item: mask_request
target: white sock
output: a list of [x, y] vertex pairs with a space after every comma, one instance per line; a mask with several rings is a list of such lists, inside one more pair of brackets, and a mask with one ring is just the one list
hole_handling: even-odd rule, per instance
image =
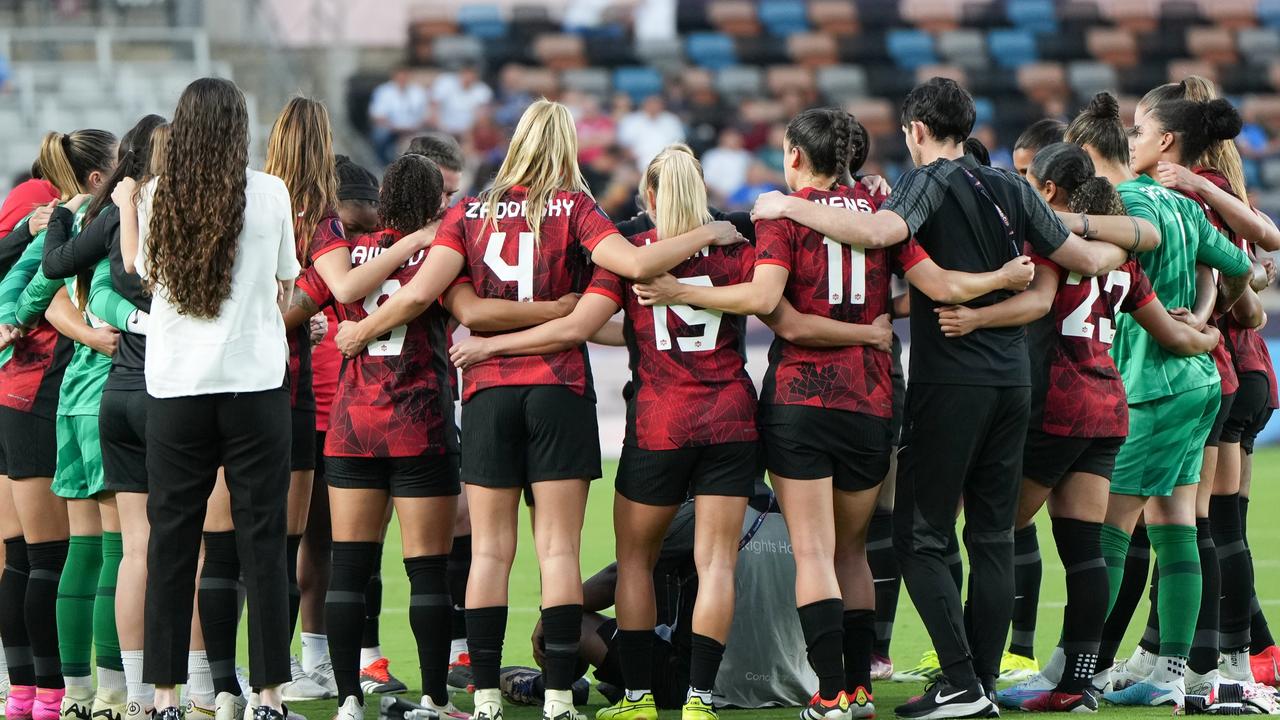
[[1187, 659], [1179, 657], [1160, 656], [1156, 663], [1156, 667], [1148, 679], [1149, 681], [1158, 683], [1183, 682], [1186, 671]]
[[143, 650], [122, 650], [121, 655], [126, 683], [126, 695], [129, 700], [138, 702], [146, 707], [154, 703], [155, 687], [142, 681], [143, 673]]
[[65, 685], [67, 688], [84, 689], [93, 687], [92, 676], [64, 676]]
[[316, 671], [319, 665], [331, 662], [328, 643], [327, 635], [302, 632], [301, 637], [302, 656], [301, 660], [303, 669], [309, 673]]
[[1063, 672], [1065, 668], [1065, 653], [1061, 646], [1057, 646], [1053, 650], [1049, 659], [1041, 670], [1041, 674], [1044, 679], [1055, 684], [1061, 682]]
[[1228, 679], [1239, 682], [1253, 682], [1249, 651], [1245, 651], [1225, 653], [1224, 659], [1219, 668], [1220, 674]]
[[360, 658], [360, 664], [362, 668], [369, 665], [383, 657], [380, 646], [374, 646], [361, 649]]
[[644, 695], [652, 691], [648, 689], [635, 689], [637, 690], [626, 689], [625, 694], [627, 700], [633, 702], [639, 701]]
[[124, 672], [120, 670], [98, 667], [97, 670], [97, 679], [99, 688], [109, 690], [123, 692], [126, 688], [126, 682]]
[[711, 705], [713, 692], [712, 690], [704, 690], [696, 689], [690, 686], [687, 693], [686, 702], [696, 697], [702, 700], [706, 705]]
[[450, 654], [450, 664], [456, 663], [462, 654], [470, 652], [469, 651], [466, 638], [459, 638], [451, 641]]
[[209, 706], [214, 702], [215, 696], [214, 686], [209, 663], [206, 652], [201, 650], [199, 651], [190, 651], [188, 658], [188, 682], [186, 688], [188, 698], [203, 706]]

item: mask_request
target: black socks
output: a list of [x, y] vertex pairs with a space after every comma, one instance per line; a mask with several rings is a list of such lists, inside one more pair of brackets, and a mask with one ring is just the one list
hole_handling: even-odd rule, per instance
[[4, 539], [6, 555], [3, 573], [0, 577], [0, 638], [3, 642], [11, 685], [35, 686], [35, 673], [30, 641], [27, 632], [25, 616], [25, 599], [30, 569], [26, 544], [22, 536]]
[[449, 702], [447, 683], [449, 652], [452, 631], [451, 620], [453, 605], [449, 591], [447, 570], [448, 555], [407, 557], [403, 560], [410, 584], [409, 621], [416, 641], [422, 676], [423, 694], [430, 696], [433, 702], [443, 706]]
[[1097, 672], [1098, 652], [1102, 627], [1107, 615], [1108, 594], [1105, 590], [1108, 583], [1108, 574], [1100, 539], [1102, 524], [1066, 518], [1052, 518], [1052, 525], [1055, 542], [1064, 567], [1068, 601], [1063, 614], [1062, 643], [1065, 656], [1065, 664], [1058, 687], [1059, 691], [1078, 694], [1091, 685], [1093, 675]]
[[[475, 686], [478, 690], [499, 688], [500, 664], [509, 608], [505, 605], [488, 607], [466, 609], [467, 637]], [[547, 629], [544, 622], [544, 634]], [[579, 630], [581, 620], [579, 616]]]
[[241, 693], [241, 687], [235, 673], [235, 666], [239, 609], [238, 588], [240, 565], [234, 531], [203, 533], [205, 556], [198, 584], [197, 596], [202, 630], [215, 693], [227, 692], [238, 697]]
[[843, 657], [845, 690], [851, 693], [858, 687], [863, 687], [869, 694], [872, 690], [870, 670], [870, 658], [876, 639], [875, 625], [876, 617], [875, 611], [868, 609], [843, 610]]
[[363, 693], [359, 683], [361, 642], [364, 635], [366, 591], [377, 560], [380, 556], [381, 542], [333, 542], [330, 581], [326, 596], [325, 613], [326, 629], [339, 702], [354, 696], [363, 702]]
[[1015, 595], [1013, 609], [1010, 652], [1028, 658], [1034, 658], [1034, 641], [1041, 580], [1043, 569], [1035, 523], [1014, 532], [1014, 565]]
[[27, 544], [27, 554], [30, 566], [25, 599], [25, 618], [34, 664], [36, 686], [42, 688], [64, 688], [61, 664], [56, 616], [56, 606], [59, 582], [66, 561], [69, 545], [69, 540], [60, 540]]
[[843, 646], [843, 602], [837, 598], [815, 602], [798, 608], [799, 619], [806, 643], [809, 662], [819, 681], [819, 696], [827, 701], [833, 699], [844, 689]]

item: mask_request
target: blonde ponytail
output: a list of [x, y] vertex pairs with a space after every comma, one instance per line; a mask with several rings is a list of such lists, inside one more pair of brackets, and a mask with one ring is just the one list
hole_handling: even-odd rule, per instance
[[77, 178], [67, 153], [66, 146], [68, 135], [54, 131], [46, 134], [42, 141], [37, 160], [44, 178], [56, 187], [64, 202], [84, 191]]
[[648, 208], [655, 216], [655, 223], [659, 240], [674, 237], [691, 231], [712, 221], [708, 208], [707, 192], [703, 179], [701, 165], [687, 145], [677, 144], [667, 147], [650, 162], [643, 179], [642, 197], [647, 197], [647, 190], [654, 190], [656, 208]]

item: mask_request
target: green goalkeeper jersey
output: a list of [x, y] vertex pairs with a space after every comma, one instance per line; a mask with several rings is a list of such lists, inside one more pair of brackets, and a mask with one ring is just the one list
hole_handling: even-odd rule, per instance
[[[1157, 248], [1138, 255], [1139, 262], [1149, 277], [1156, 294], [1166, 308], [1192, 308], [1196, 299], [1195, 267], [1198, 261], [1231, 277], [1249, 273], [1251, 265], [1247, 255], [1214, 228], [1199, 205], [1195, 201], [1162, 186], [1148, 175], [1119, 184], [1118, 189], [1129, 216], [1148, 220], [1159, 230], [1162, 240]], [[1130, 404], [1135, 404], [1219, 383], [1220, 379], [1212, 359], [1208, 354], [1187, 358], [1174, 355], [1164, 349], [1128, 314], [1118, 314], [1117, 331], [1111, 353], [1121, 373]]]

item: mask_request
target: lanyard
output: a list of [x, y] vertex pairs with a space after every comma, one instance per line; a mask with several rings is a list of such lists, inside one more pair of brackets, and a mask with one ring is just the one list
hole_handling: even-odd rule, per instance
[[740, 540], [738, 550], [741, 551], [753, 538], [755, 534], [759, 531], [767, 517], [773, 510], [776, 504], [775, 497], [771, 492], [769, 499], [769, 504], [767, 509], [758, 516], [750, 527]]
[[993, 207], [1006, 233], [1015, 257], [1022, 254], [1020, 245], [1016, 239], [1016, 232], [1004, 211], [977, 177], [963, 166], [959, 166], [971, 185], [979, 195], [987, 201], [989, 205]]

